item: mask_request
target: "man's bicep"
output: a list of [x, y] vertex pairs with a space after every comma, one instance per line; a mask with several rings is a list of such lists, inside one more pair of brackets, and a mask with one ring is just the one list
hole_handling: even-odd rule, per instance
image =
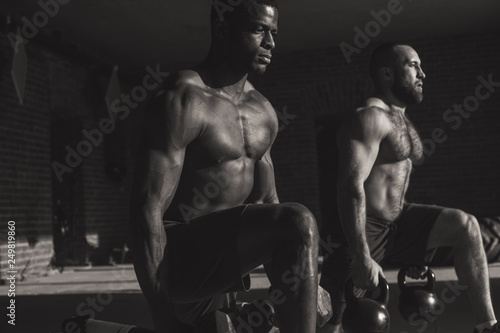
[[148, 147], [157, 149], [161, 151], [167, 152], [173, 149], [183, 149], [201, 133], [201, 122], [198, 115], [201, 113], [196, 111], [195, 107], [191, 101], [196, 99], [191, 92], [178, 88], [180, 89], [172, 89], [166, 92], [161, 93], [149, 103], [146, 109], [145, 128], [145, 136]]
[[181, 171], [182, 171], [185, 149], [168, 150], [164, 151], [152, 148], [146, 148], [143, 155], [138, 162], [136, 177], [137, 184], [136, 191], [136, 198], [140, 200], [138, 202], [148, 206], [152, 209], [161, 208], [161, 213], [163, 214], [172, 198], [180, 178]]
[[374, 164], [378, 154], [378, 145], [371, 142], [363, 142], [355, 140], [350, 141], [350, 147], [349, 151], [346, 156], [348, 165], [350, 170], [361, 177], [364, 182], [368, 177]]
[[344, 133], [348, 133], [339, 137], [339, 179], [342, 180], [357, 183], [352, 185], [360, 185], [367, 179], [376, 160], [379, 151], [380, 139], [365, 130], [360, 133], [360, 129], [355, 129], [350, 132], [348, 128]]
[[385, 114], [379, 110], [371, 108], [356, 113], [346, 121], [340, 131], [338, 137], [340, 160], [339, 168], [343, 176], [347, 176], [356, 177], [355, 181], [363, 182], [367, 179], [376, 160], [379, 152], [380, 145], [386, 136], [389, 130]]
[[263, 158], [260, 162], [261, 163], [260, 167], [265, 171], [265, 175], [263, 175], [263, 181], [266, 181], [266, 195], [264, 199], [264, 203], [279, 203], [279, 199], [278, 199], [275, 181], [275, 177], [274, 166], [269, 149], [266, 153]]

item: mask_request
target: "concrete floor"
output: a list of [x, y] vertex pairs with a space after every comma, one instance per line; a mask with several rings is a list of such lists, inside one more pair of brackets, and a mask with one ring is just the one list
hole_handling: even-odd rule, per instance
[[[95, 315], [95, 319], [118, 322], [148, 328], [152, 328], [145, 300], [141, 293], [131, 264], [105, 267], [76, 267], [65, 270], [62, 274], [57, 273], [44, 277], [16, 283], [16, 326], [7, 325], [5, 313], [1, 317], [0, 332], [25, 333], [56, 333], [61, 331], [60, 324], [66, 318], [83, 314]], [[458, 292], [458, 297], [452, 301], [443, 302], [442, 312], [431, 326], [439, 322], [440, 330], [430, 327], [424, 330], [421, 324], [410, 325], [402, 319], [397, 310], [399, 291], [397, 285], [397, 270], [387, 270], [386, 274], [390, 287], [390, 302], [388, 308], [391, 314], [391, 332], [397, 333], [412, 332], [472, 332], [473, 323], [471, 317], [471, 311], [464, 292]], [[269, 283], [262, 269], [258, 268], [252, 274], [252, 291], [245, 293], [239, 293], [239, 299], [246, 301], [266, 297]], [[452, 268], [434, 268], [438, 282], [435, 289], [438, 298], [445, 300], [445, 290], [451, 290], [457, 279]], [[500, 264], [489, 265], [495, 310], [500, 315]], [[9, 300], [7, 296], [8, 286], [0, 286], [0, 309], [6, 310]]]

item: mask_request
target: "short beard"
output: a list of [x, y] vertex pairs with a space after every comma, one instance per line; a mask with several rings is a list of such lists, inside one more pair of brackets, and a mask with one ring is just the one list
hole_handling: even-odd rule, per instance
[[408, 84], [404, 77], [400, 77], [394, 82], [392, 91], [395, 97], [399, 100], [403, 102], [407, 105], [411, 105], [420, 103], [423, 99], [423, 93], [416, 88]]

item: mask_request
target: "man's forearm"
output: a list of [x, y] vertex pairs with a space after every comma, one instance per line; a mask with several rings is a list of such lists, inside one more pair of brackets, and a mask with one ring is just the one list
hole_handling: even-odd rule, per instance
[[166, 262], [164, 262], [166, 243], [166, 235], [162, 225], [161, 214], [147, 214], [132, 215], [133, 220], [132, 223], [131, 234], [133, 242], [133, 258], [136, 275], [142, 291], [147, 301], [154, 323], [157, 332], [175, 332], [176, 322], [171, 301], [168, 296], [168, 275]]
[[354, 189], [350, 186], [348, 187], [340, 187], [338, 192], [339, 202], [339, 211], [342, 227], [349, 246], [352, 257], [361, 256], [369, 256], [369, 249], [366, 240], [365, 228], [366, 222], [366, 213], [365, 196], [364, 191]]
[[161, 279], [160, 273], [162, 269], [166, 274], [166, 267], [161, 267], [165, 253], [166, 239], [166, 235], [162, 225], [161, 216], [160, 212], [150, 212], [141, 209], [139, 214], [132, 215], [132, 232], [131, 234], [133, 241], [134, 265], [141, 288], [146, 295], [152, 297], [159, 296], [164, 288], [161, 284], [167, 283], [166, 279]]

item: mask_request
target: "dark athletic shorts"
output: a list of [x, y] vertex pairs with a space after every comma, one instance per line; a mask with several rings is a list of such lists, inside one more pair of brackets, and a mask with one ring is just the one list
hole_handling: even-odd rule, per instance
[[247, 206], [243, 205], [225, 210], [218, 211], [195, 219], [188, 223], [180, 222], [164, 221], [167, 237], [168, 257], [167, 261], [168, 267], [170, 290], [176, 316], [179, 321], [191, 325], [201, 316], [221, 302], [226, 293], [250, 289], [250, 276], [241, 276], [237, 245], [237, 238], [241, 217]]
[[[437, 206], [414, 204], [405, 204], [402, 213], [394, 222], [368, 217], [366, 221], [366, 235], [372, 258], [381, 265], [385, 261], [397, 262], [404, 264], [425, 265], [427, 244], [430, 232], [437, 218], [445, 208]], [[329, 292], [331, 296], [334, 315], [328, 323], [335, 325], [341, 324], [341, 314], [345, 305], [344, 295], [345, 283], [351, 275], [352, 269], [352, 264], [347, 243], [344, 237], [338, 238], [332, 236], [339, 246], [333, 250], [331, 254], [325, 254], [320, 285]]]

